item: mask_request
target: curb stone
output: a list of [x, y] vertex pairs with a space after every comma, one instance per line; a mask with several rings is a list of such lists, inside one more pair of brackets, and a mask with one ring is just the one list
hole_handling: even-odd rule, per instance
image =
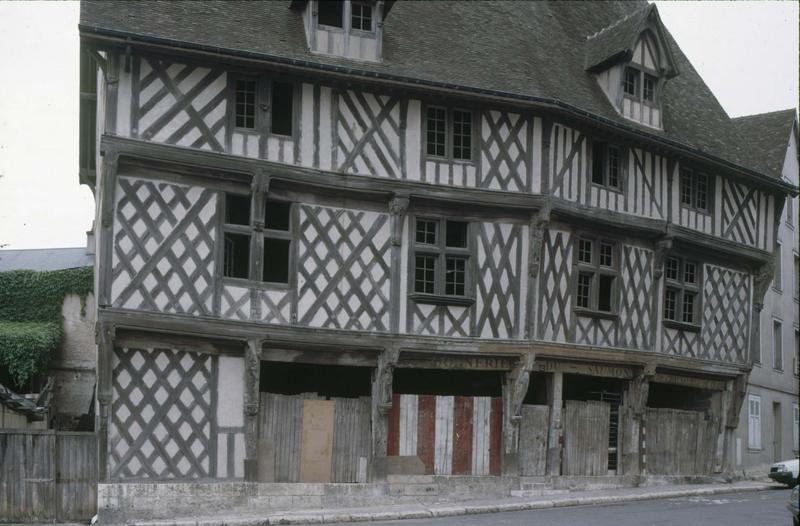
[[765, 483], [739, 487], [723, 487], [654, 491], [645, 493], [624, 495], [607, 495], [493, 503], [469, 505], [416, 506], [412, 509], [376, 511], [315, 511], [292, 512], [283, 511], [259, 517], [218, 517], [213, 519], [156, 521], [145, 521], [137, 523], [127, 523], [131, 526], [259, 526], [312, 524], [377, 521], [447, 517], [504, 512], [527, 511], [531, 510], [620, 503], [694, 496], [704, 496], [738, 492], [752, 492], [768, 490], [777, 486]]

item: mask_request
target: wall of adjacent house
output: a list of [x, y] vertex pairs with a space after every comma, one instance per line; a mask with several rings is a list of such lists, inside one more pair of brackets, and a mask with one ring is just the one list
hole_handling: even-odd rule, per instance
[[[779, 223], [777, 238], [781, 243], [780, 253], [776, 252], [776, 258], [780, 258], [780, 281], [772, 283], [764, 298], [764, 307], [760, 315], [760, 359], [751, 372], [747, 393], [761, 398], [760, 428], [761, 448], [752, 448], [748, 441], [751, 421], [747, 398], [743, 404], [736, 436], [736, 464], [738, 469], [754, 473], [766, 473], [766, 466], [777, 460], [795, 458], [800, 452], [797, 445], [798, 423], [795, 419], [795, 413], [798, 402], [798, 342], [799, 320], [798, 277], [795, 265], [798, 257], [798, 197], [785, 204]], [[794, 185], [798, 183], [797, 138], [793, 129], [787, 147], [783, 170], [783, 177]], [[776, 365], [774, 324], [780, 322], [780, 332], [782, 359]], [[781, 430], [778, 443], [774, 436], [776, 408], [780, 419], [778, 423]]]

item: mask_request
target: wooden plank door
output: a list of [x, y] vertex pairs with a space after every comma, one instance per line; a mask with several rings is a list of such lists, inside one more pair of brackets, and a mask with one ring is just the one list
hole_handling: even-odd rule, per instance
[[565, 402], [564, 427], [564, 435], [565, 439], [563, 468], [563, 475], [599, 476], [608, 474], [608, 444], [609, 436], [610, 404], [606, 402], [592, 401], [577, 401], [569, 400]]
[[58, 507], [58, 521], [89, 521], [97, 512], [97, 488], [98, 474], [96, 448], [96, 439], [94, 433], [57, 433], [55, 440], [55, 460]]
[[548, 439], [549, 413], [549, 406], [543, 405], [524, 405], [521, 412], [522, 419], [520, 424], [519, 453], [521, 472], [522, 476], [546, 476], [547, 443]]
[[303, 400], [302, 432], [300, 458], [300, 482], [319, 483], [331, 482], [331, 477], [335, 407], [335, 402], [326, 400]]

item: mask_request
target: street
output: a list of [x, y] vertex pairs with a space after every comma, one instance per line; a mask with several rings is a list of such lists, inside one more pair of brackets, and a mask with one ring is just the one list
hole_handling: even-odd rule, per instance
[[[785, 488], [767, 491], [736, 493], [708, 496], [674, 498], [612, 505], [556, 508], [556, 509], [463, 516], [434, 519], [391, 521], [383, 523], [387, 526], [476, 526], [480, 525], [507, 526], [553, 526], [560, 525], [627, 526], [780, 526], [792, 524], [786, 505], [791, 491]], [[354, 526], [361, 523], [346, 523]]]

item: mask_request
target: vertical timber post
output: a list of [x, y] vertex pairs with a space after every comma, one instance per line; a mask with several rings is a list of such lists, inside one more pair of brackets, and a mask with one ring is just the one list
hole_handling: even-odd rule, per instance
[[621, 473], [624, 475], [639, 476], [643, 474], [643, 466], [642, 457], [644, 453], [642, 446], [642, 431], [645, 425], [646, 405], [649, 392], [650, 375], [646, 372], [637, 375], [629, 381], [625, 394], [624, 405], [624, 426], [622, 432], [623, 442], [621, 446]]
[[108, 471], [108, 429], [111, 416], [112, 390], [112, 362], [115, 333], [115, 326], [99, 322], [96, 325], [96, 343], [98, 347], [97, 378], [97, 396], [98, 405], [95, 428], [97, 436], [97, 456], [98, 476], [100, 481], [108, 480], [110, 475]]
[[547, 470], [547, 476], [559, 476], [561, 473], [562, 412], [563, 400], [563, 373], [555, 370], [552, 374], [550, 385], [549, 400], [551, 405], [550, 410], [550, 417], [548, 437]]
[[399, 349], [392, 347], [388, 347], [379, 355], [377, 367], [373, 373], [372, 382], [371, 412], [372, 422], [372, 462], [371, 477], [373, 481], [386, 479], [386, 459], [387, 455], [389, 414], [392, 407], [393, 383], [393, 372], [399, 356]]
[[400, 290], [401, 277], [402, 236], [403, 226], [410, 200], [408, 196], [396, 195], [389, 201], [389, 208], [391, 220], [391, 330], [395, 333], [399, 333], [400, 311], [400, 297], [403, 291]]
[[249, 340], [246, 345], [245, 352], [244, 412], [245, 422], [245, 458], [244, 463], [245, 481], [258, 481], [258, 426], [259, 400], [260, 360], [261, 341], [257, 340]]
[[512, 371], [506, 373], [506, 379], [503, 391], [503, 453], [501, 467], [503, 476], [519, 476], [519, 435], [522, 405], [528, 390], [530, 379], [530, 374], [533, 366], [534, 356], [533, 351], [519, 357], [519, 361]]

